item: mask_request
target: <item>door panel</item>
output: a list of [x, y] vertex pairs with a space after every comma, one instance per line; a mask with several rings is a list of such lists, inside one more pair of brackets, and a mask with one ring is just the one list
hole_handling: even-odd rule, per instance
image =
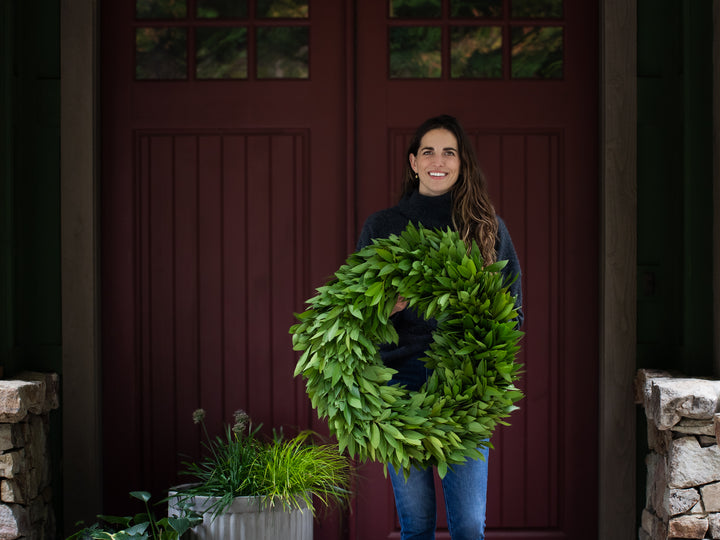
[[[511, 427], [499, 427], [492, 439], [487, 522], [489, 538], [593, 538], [596, 528], [595, 516], [586, 512], [596, 504], [596, 428], [592, 420], [596, 416], [597, 324], [597, 110], [596, 3], [565, 2], [559, 16], [529, 20], [513, 17], [509, 2], [495, 2], [501, 9], [490, 19], [452, 18], [451, 2], [438, 2], [438, 14], [419, 19], [388, 16], [387, 6], [380, 2], [358, 4], [357, 231], [369, 213], [396, 203], [406, 146], [414, 128], [429, 116], [448, 112], [459, 118], [471, 138], [489, 182], [490, 193], [498, 214], [506, 221], [522, 264], [525, 319], [523, 348], [518, 360], [526, 366], [519, 385], [527, 395], [511, 418]], [[546, 79], [515, 78], [511, 67], [520, 48], [502, 48], [502, 67], [494, 78], [459, 79], [453, 75], [451, 41], [455, 27], [502, 27], [502, 39], [509, 43], [518, 29], [545, 25], [563, 29], [562, 75]], [[354, 534], [356, 539], [399, 538], [399, 530], [389, 484], [378, 467], [367, 467], [359, 490]], [[438, 51], [433, 61], [442, 65], [424, 78], [393, 76], [390, 59], [395, 46], [393, 28], [438, 27]], [[448, 538], [442, 499], [438, 494], [438, 538]]]
[[[301, 380], [292, 378], [296, 359], [288, 330], [311, 292], [347, 257], [346, 190], [345, 40], [343, 3], [314, 0], [307, 17], [289, 20], [255, 16], [254, 7], [240, 20], [207, 20], [195, 15], [196, 2], [159, 2], [188, 7], [178, 18], [136, 18], [134, 1], [102, 2], [102, 78], [102, 201], [104, 506], [114, 513], [132, 507], [126, 492], [145, 488], [159, 499], [167, 488], [178, 481], [182, 461], [199, 454], [200, 431], [192, 422], [192, 410], [205, 408], [210, 434], [219, 434], [236, 409], [244, 409], [268, 431], [282, 427], [290, 431], [311, 427], [326, 432], [311, 410]], [[193, 50], [202, 29], [246, 27], [249, 37], [247, 78], [203, 81], [195, 76]], [[255, 37], [263, 30], [294, 26], [309, 30], [309, 70], [306, 77], [269, 79], [256, 76]], [[155, 36], [168, 28], [181, 28], [189, 38], [184, 51], [187, 65], [164, 80], [137, 76], [136, 36], [139, 29], [152, 28]], [[316, 527], [318, 538], [338, 538], [339, 515], [333, 514]]]

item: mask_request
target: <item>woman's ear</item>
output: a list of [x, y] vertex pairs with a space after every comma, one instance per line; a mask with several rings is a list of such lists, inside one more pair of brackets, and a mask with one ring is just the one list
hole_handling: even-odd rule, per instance
[[417, 164], [417, 160], [415, 155], [413, 154], [409, 154], [409, 161], [410, 165], [414, 172], [418, 173]]

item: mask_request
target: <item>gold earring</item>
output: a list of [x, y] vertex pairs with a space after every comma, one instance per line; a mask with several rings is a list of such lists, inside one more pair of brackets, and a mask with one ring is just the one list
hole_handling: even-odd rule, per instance
[[416, 171], [415, 176], [416, 177], [414, 178], [419, 179], [418, 173]]

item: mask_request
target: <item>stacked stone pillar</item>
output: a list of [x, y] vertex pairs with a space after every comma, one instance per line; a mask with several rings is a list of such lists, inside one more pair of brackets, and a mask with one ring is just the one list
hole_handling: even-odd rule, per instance
[[720, 381], [676, 376], [664, 371], [640, 370], [636, 383], [636, 401], [644, 406], [648, 424], [648, 445], [650, 452], [646, 459], [647, 470], [646, 505], [643, 511], [638, 540], [694, 539], [720, 539], [720, 449], [717, 443], [720, 432]]
[[51, 500], [50, 471], [50, 459], [48, 451], [49, 411], [59, 407], [58, 375], [25, 372], [14, 379], [0, 381], [0, 540], [28, 539], [45, 540], [55, 538], [55, 523]]

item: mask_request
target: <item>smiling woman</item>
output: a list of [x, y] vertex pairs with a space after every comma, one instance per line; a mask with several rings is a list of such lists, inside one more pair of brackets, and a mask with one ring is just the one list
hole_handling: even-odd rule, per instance
[[441, 195], [450, 190], [458, 179], [460, 168], [460, 160], [458, 154], [458, 145], [456, 137], [450, 131], [443, 129], [433, 129], [425, 134], [422, 139], [417, 154], [410, 154], [409, 159], [410, 164], [419, 180], [419, 191], [422, 195], [431, 196]]
[[[515, 348], [511, 335], [522, 322], [520, 265], [505, 224], [495, 213], [475, 152], [464, 130], [454, 116], [442, 115], [427, 120], [417, 129], [408, 146], [404, 174], [403, 195], [398, 205], [372, 214], [364, 223], [355, 257], [368, 256], [372, 249], [382, 245], [390, 254], [395, 253], [392, 241], [400, 234], [402, 238], [412, 230], [408, 223], [441, 230], [453, 229], [453, 250], [441, 248], [432, 254], [433, 238], [420, 227], [421, 237], [401, 256], [411, 258], [427, 253], [421, 260], [404, 260], [397, 265], [404, 266], [387, 288], [363, 282], [377, 306], [388, 306], [389, 323], [382, 325], [383, 332], [398, 339], [378, 339], [380, 356], [385, 366], [396, 371], [379, 393], [391, 396], [404, 415], [413, 410], [413, 400], [424, 401], [423, 394], [437, 392], [461, 407], [462, 395], [480, 379], [472, 381], [473, 373], [483, 379], [482, 370], [489, 367], [478, 353], [471, 361], [464, 354], [483, 341], [484, 318], [493, 316], [494, 308], [482, 307], [482, 288], [474, 289], [478, 282], [461, 291], [454, 275], [452, 253], [465, 263], [464, 257], [477, 257], [464, 271], [472, 281], [485, 272], [500, 272], [496, 277], [508, 284], [506, 308], [513, 312], [506, 321], [509, 340], [500, 348], [507, 351]], [[455, 410], [435, 425], [439, 413], [431, 409], [420, 448], [411, 447], [401, 456], [389, 454], [377, 458], [388, 463], [400, 521], [402, 538], [430, 538], [435, 528], [435, 501], [432, 466], [436, 465], [442, 479], [451, 537], [483, 539], [488, 471], [487, 448], [491, 430], [473, 432], [478, 437], [463, 440], [461, 452], [453, 441], [437, 439], [450, 424], [466, 417], [467, 411]], [[419, 272], [420, 276], [413, 287], [431, 289], [429, 304], [423, 304], [414, 288], [403, 286]], [[412, 430], [406, 435], [408, 425], [396, 418], [403, 429], [399, 434], [390, 429], [395, 444], [402, 447], [403, 437], [412, 439]], [[458, 434], [478, 428], [487, 418], [451, 430]], [[467, 387], [456, 380], [450, 383], [443, 377], [452, 376], [467, 372]], [[376, 277], [386, 279], [392, 271], [384, 262]], [[393, 395], [398, 387], [414, 396], [405, 403], [402, 395]], [[440, 313], [436, 320], [431, 317], [436, 306], [441, 310], [460, 310], [451, 314]], [[512, 400], [520, 395], [506, 387], [501, 393]], [[478, 404], [488, 397], [483, 394], [470, 397], [469, 403]], [[452, 359], [450, 365], [435, 361], [445, 355]], [[418, 458], [417, 452], [424, 449], [429, 454]], [[456, 305], [448, 306], [449, 299], [457, 299]], [[386, 312], [378, 313], [381, 320], [387, 319]], [[453, 323], [461, 324], [453, 330], [448, 327]], [[312, 356], [302, 366], [313, 363]], [[372, 446], [372, 421], [369, 425]]]

